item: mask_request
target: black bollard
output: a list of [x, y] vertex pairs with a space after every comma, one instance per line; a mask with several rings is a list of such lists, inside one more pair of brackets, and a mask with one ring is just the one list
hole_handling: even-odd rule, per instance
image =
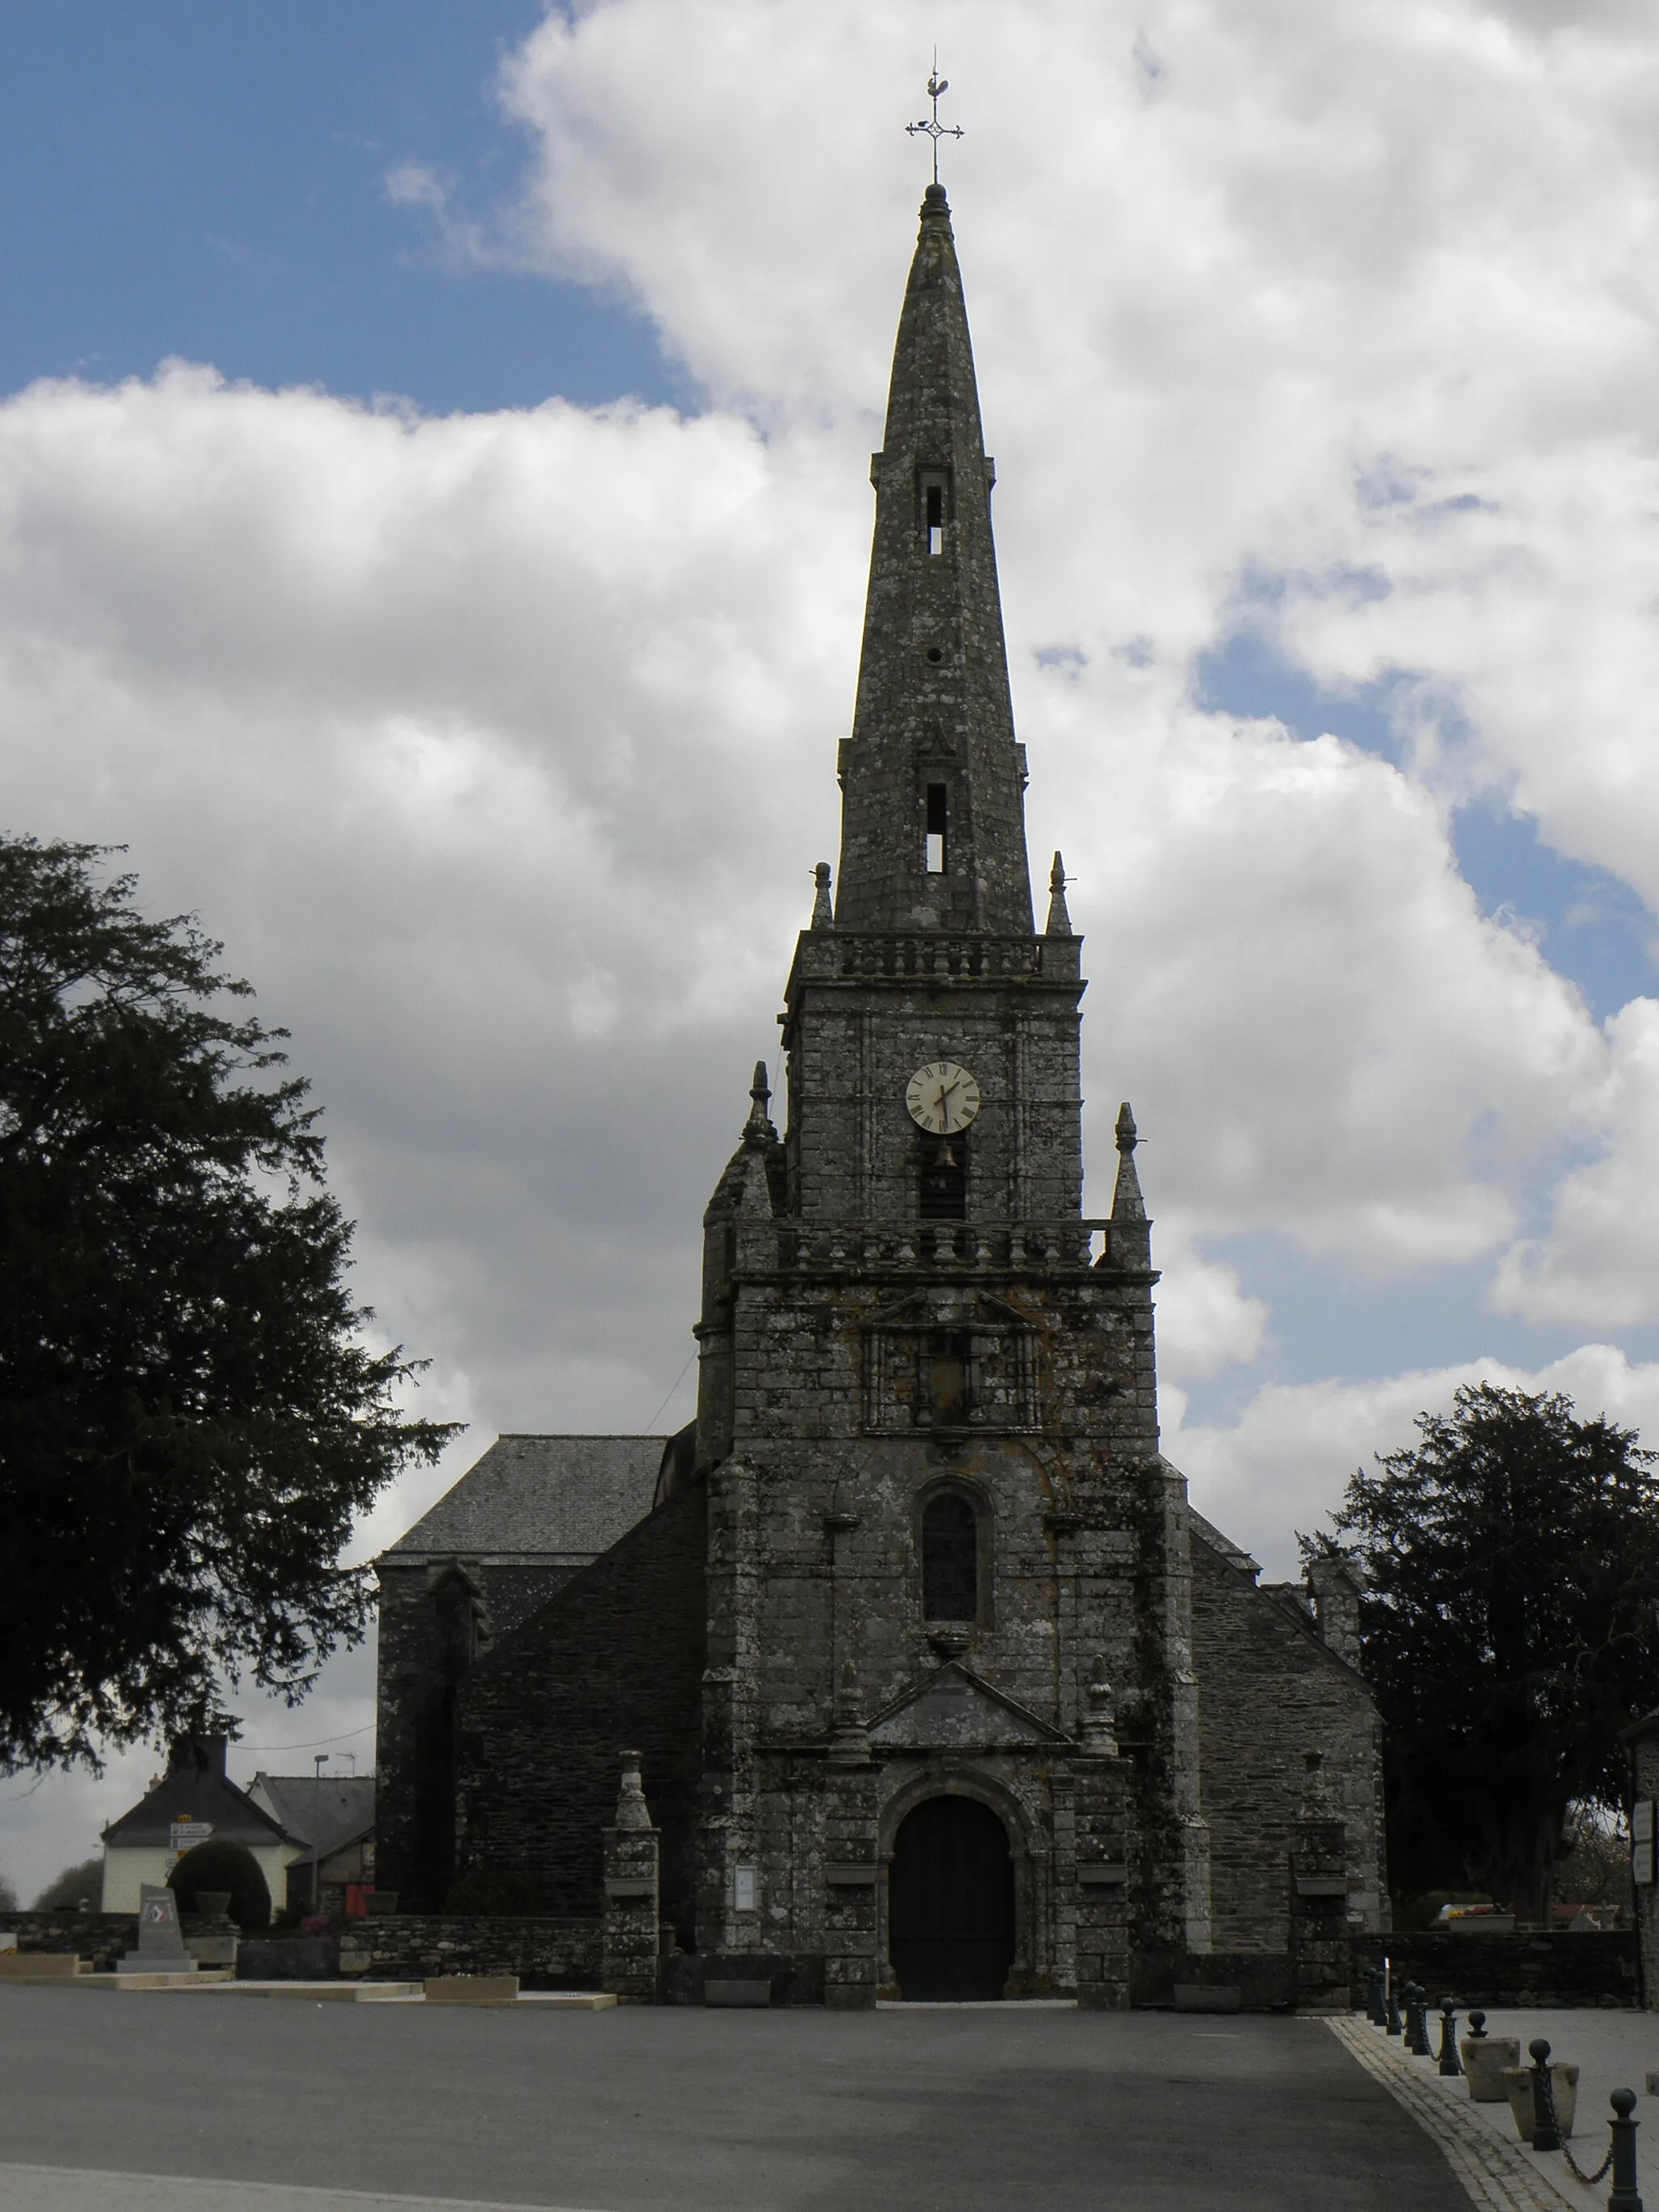
[[1628, 2087], [1613, 2090], [1610, 2100], [1615, 2115], [1610, 2124], [1612, 2141], [1611, 2158], [1612, 2187], [1607, 2201], [1607, 2212], [1644, 2212], [1638, 2188], [1636, 2134], [1638, 2124], [1632, 2116], [1638, 2100]]
[[1459, 2077], [1462, 2071], [1457, 2053], [1455, 2015], [1454, 2000], [1449, 1995], [1440, 1999], [1441, 2024], [1437, 2071], [1442, 2077]]
[[1386, 1991], [1386, 2008], [1384, 2026], [1389, 2037], [1401, 2036], [1403, 2026], [1395, 1993], [1395, 1987], [1391, 1975], [1387, 1980]]
[[1528, 2051], [1533, 2063], [1534, 2125], [1530, 2146], [1536, 2151], [1561, 2151], [1563, 2145], [1554, 2108], [1552, 2074], [1548, 2063], [1551, 2046], [1547, 2039], [1540, 2038], [1529, 2042]]
[[1471, 2040], [1485, 2039], [1486, 2034], [1485, 2013], [1482, 2009], [1474, 2008], [1468, 2012], [1469, 2035]]
[[1379, 1968], [1372, 1976], [1370, 1983], [1367, 2016], [1370, 2022], [1381, 2027], [1386, 2027], [1388, 2024], [1388, 2009], [1386, 1999], [1386, 1982], [1383, 1972]]
[[1413, 1982], [1407, 1985], [1407, 2009], [1406, 2035], [1406, 2046], [1413, 2056], [1429, 2057], [1432, 2055], [1428, 2039], [1426, 2025], [1426, 1993], [1423, 1986]]

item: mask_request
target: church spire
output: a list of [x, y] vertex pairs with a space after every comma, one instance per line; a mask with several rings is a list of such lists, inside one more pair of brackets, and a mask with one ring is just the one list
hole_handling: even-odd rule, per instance
[[966, 312], [945, 193], [937, 182], [927, 188], [895, 349], [883, 453], [872, 457], [876, 520], [854, 734], [842, 750], [842, 835], [836, 916], [842, 928], [1030, 933], [1033, 921], [1023, 818], [1024, 756], [1014, 735], [990, 516], [993, 465], [985, 455]]

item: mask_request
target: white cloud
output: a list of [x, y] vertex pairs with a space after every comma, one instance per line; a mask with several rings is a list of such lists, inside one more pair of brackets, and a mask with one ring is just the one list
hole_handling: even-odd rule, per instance
[[1555, 1190], [1546, 1234], [1518, 1243], [1506, 1254], [1493, 1291], [1493, 1308], [1537, 1322], [1596, 1322], [1615, 1327], [1650, 1323], [1659, 1317], [1659, 1278], [1654, 1261], [1659, 1248], [1659, 1002], [1644, 998], [1631, 1001], [1609, 1024], [1610, 1062], [1601, 1103], [1603, 1147], [1598, 1158], [1568, 1172]]
[[1269, 1384], [1253, 1395], [1235, 1423], [1186, 1426], [1167, 1414], [1163, 1449], [1187, 1474], [1192, 1502], [1203, 1515], [1256, 1554], [1269, 1579], [1291, 1578], [1299, 1572], [1291, 1531], [1312, 1533], [1340, 1503], [1348, 1478], [1358, 1468], [1371, 1468], [1375, 1455], [1412, 1447], [1418, 1440], [1414, 1418], [1421, 1411], [1449, 1412], [1457, 1387], [1482, 1381], [1529, 1391], [1565, 1392], [1583, 1419], [1601, 1417], [1659, 1436], [1659, 1363], [1632, 1364], [1617, 1347], [1591, 1343], [1531, 1373], [1487, 1358], [1443, 1369], [1356, 1381], [1336, 1377], [1303, 1385]]

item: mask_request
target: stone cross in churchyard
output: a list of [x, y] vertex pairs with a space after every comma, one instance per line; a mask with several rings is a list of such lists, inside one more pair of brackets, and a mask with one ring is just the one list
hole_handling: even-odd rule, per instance
[[125, 1953], [117, 1963], [118, 1972], [192, 1972], [198, 1969], [198, 1960], [185, 1950], [182, 1937], [176, 1894], [166, 1887], [141, 1884], [137, 1948]]

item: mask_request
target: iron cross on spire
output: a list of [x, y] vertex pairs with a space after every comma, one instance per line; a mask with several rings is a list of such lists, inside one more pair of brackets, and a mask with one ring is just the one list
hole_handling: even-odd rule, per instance
[[958, 139], [965, 134], [962, 127], [942, 125], [939, 120], [938, 107], [939, 96], [948, 89], [948, 82], [938, 74], [937, 54], [935, 51], [933, 71], [927, 82], [927, 89], [931, 103], [931, 117], [905, 125], [908, 135], [926, 135], [932, 140], [933, 182], [939, 184], [939, 142], [943, 137], [949, 136]]

